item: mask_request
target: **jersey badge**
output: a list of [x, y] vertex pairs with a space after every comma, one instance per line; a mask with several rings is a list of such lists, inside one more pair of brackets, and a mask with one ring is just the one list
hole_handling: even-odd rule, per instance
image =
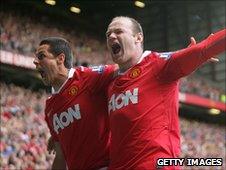
[[134, 68], [130, 71], [129, 76], [129, 77], [133, 79], [139, 77], [141, 73], [141, 68], [137, 67], [135, 68]]
[[70, 87], [69, 92], [68, 90], [69, 95], [74, 96], [78, 94], [78, 90], [79, 90], [78, 86], [74, 85]]

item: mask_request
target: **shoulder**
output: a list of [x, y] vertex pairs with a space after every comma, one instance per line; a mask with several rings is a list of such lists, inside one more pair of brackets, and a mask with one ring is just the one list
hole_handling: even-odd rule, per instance
[[171, 52], [151, 52], [146, 58], [153, 61], [154, 60], [166, 60], [170, 59], [175, 52], [169, 51]]
[[112, 73], [119, 68], [118, 67], [116, 64], [112, 64], [114, 65], [100, 65], [88, 67], [84, 68], [84, 66], [81, 71], [84, 73], [95, 75], [107, 74], [111, 74]]
[[104, 68], [104, 66], [102, 65], [98, 66], [94, 66], [88, 67], [80, 66], [75, 68], [76, 71], [74, 71], [80, 74], [86, 74], [94, 72], [101, 73], [103, 72]]
[[170, 58], [173, 54], [175, 52], [160, 52], [162, 53], [158, 53], [158, 57], [166, 60]]

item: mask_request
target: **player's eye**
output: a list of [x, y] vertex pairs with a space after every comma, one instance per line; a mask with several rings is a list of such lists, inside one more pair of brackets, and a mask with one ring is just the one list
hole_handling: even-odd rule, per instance
[[111, 33], [109, 32], [107, 32], [106, 35], [107, 39], [109, 37]]
[[116, 34], [120, 34], [124, 32], [121, 30], [116, 30], [115, 32]]
[[37, 58], [40, 60], [43, 60], [45, 57], [45, 55], [43, 54], [37, 54]]

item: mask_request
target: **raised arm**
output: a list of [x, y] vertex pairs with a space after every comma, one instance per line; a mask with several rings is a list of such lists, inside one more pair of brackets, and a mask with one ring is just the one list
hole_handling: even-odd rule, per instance
[[163, 62], [163, 66], [161, 72], [159, 76], [162, 80], [175, 80], [187, 75], [193, 72], [194, 71], [201, 65], [213, 57], [217, 56], [218, 55], [226, 50], [226, 29], [225, 29], [211, 35], [200, 43], [193, 45], [182, 50], [177, 51], [172, 53], [168, 59]]
[[[190, 47], [197, 44], [195, 38], [193, 37], [190, 38], [190, 43], [188, 47]], [[219, 62], [219, 59], [217, 57], [213, 57], [208, 60], [209, 61], [213, 63], [215, 63]], [[211, 33], [211, 35], [212, 35], [212, 34]]]

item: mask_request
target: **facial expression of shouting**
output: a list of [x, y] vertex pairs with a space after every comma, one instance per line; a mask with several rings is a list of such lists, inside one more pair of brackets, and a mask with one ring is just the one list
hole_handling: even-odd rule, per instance
[[55, 80], [56, 80], [58, 73], [58, 64], [57, 60], [58, 60], [57, 56], [55, 56], [50, 52], [49, 51], [49, 45], [45, 44], [39, 46], [35, 54], [35, 58], [34, 61], [33, 61], [36, 66], [37, 71], [39, 72], [45, 85], [49, 86], [53, 86]]
[[141, 48], [140, 44], [143, 40], [143, 36], [141, 40], [141, 36], [138, 32], [136, 35], [133, 31], [133, 26], [132, 21], [131, 21], [127, 18], [115, 18], [109, 25], [106, 34], [107, 41], [107, 45], [112, 57], [112, 60], [119, 65], [124, 64], [130, 61], [133, 57], [137, 57], [137, 48]]

